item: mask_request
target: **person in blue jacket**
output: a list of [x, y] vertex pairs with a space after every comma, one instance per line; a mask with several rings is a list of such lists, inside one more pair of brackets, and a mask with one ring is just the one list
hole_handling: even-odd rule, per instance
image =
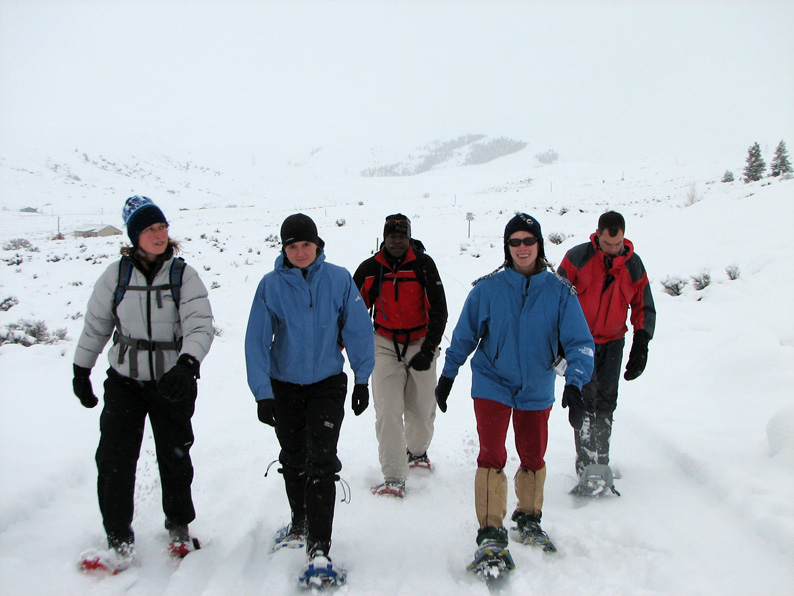
[[374, 347], [370, 317], [348, 270], [325, 261], [324, 243], [319, 237], [315, 223], [303, 213], [286, 217], [281, 227], [282, 253], [277, 257], [274, 270], [263, 277], [255, 294], [246, 332], [245, 347], [248, 384], [257, 401], [259, 421], [274, 427], [281, 449], [279, 458], [291, 511], [291, 522], [281, 537], [295, 547], [304, 541], [311, 566], [330, 565], [329, 557], [336, 491], [335, 484], [342, 466], [337, 456], [337, 447], [347, 390], [347, 377], [343, 370], [345, 350], [355, 376], [351, 402], [354, 413], [359, 416], [369, 404], [368, 381], [374, 366]]
[[512, 560], [507, 549], [507, 531], [503, 524], [507, 509], [507, 481], [504, 471], [507, 459], [505, 443], [511, 416], [520, 466], [514, 478], [517, 506], [512, 516], [524, 543], [549, 544], [548, 536], [540, 527], [546, 471], [544, 458], [548, 440], [548, 420], [554, 399], [555, 365], [561, 345], [567, 360], [562, 406], [569, 407], [569, 421], [574, 428], [581, 426], [585, 409], [580, 390], [590, 379], [593, 368], [594, 343], [574, 288], [551, 271], [546, 260], [540, 224], [531, 216], [520, 212], [507, 223], [504, 233], [505, 263], [493, 273], [474, 282], [454, 331], [436, 391], [439, 408], [444, 413], [454, 378], [471, 353], [472, 393], [480, 445], [475, 482], [475, 507], [479, 523], [477, 560], [487, 548], [496, 553], [512, 567]]

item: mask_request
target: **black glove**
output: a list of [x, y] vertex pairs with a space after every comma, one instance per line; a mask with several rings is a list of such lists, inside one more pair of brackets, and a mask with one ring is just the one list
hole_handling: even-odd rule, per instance
[[259, 421], [272, 427], [275, 427], [275, 420], [274, 409], [275, 399], [264, 399], [257, 402], [257, 413]]
[[634, 333], [632, 345], [626, 367], [626, 371], [623, 378], [627, 381], [634, 380], [642, 374], [647, 364], [648, 350], [648, 345], [650, 337], [647, 331], [641, 329]]
[[79, 366], [75, 364], [73, 366], [73, 392], [79, 399], [82, 405], [87, 408], [94, 408], [98, 403], [98, 398], [94, 395], [90, 377], [91, 369]]
[[566, 385], [563, 392], [562, 403], [562, 408], [569, 408], [569, 415], [568, 413], [569, 422], [573, 428], [578, 431], [582, 428], [583, 423], [586, 412], [586, 408], [581, 394], [581, 390], [574, 385]]
[[156, 384], [161, 394], [169, 400], [174, 401], [183, 401], [196, 396], [197, 392], [197, 386], [196, 381], [199, 376], [199, 371], [200, 365], [197, 359], [189, 354], [182, 354], [178, 359], [176, 365], [164, 374]]
[[434, 358], [434, 351], [423, 348], [413, 356], [408, 364], [408, 367], [420, 371], [424, 371], [429, 370]]
[[449, 378], [442, 375], [439, 378], [435, 391], [435, 395], [438, 406], [442, 413], [446, 412], [447, 408], [447, 400], [454, 382], [454, 378]]
[[352, 393], [352, 409], [355, 415], [358, 416], [366, 410], [369, 404], [369, 393], [367, 384], [355, 384]]

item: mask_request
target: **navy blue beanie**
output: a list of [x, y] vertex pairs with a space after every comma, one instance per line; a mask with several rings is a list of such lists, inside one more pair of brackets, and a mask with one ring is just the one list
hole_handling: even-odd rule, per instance
[[512, 265], [512, 259], [507, 242], [511, 235], [518, 231], [525, 231], [530, 233], [538, 239], [538, 259], [545, 259], [544, 243], [540, 225], [538, 221], [530, 215], [523, 213], [518, 213], [507, 224], [504, 231], [504, 248], [505, 258], [508, 264]]
[[148, 197], [136, 195], [127, 199], [124, 206], [122, 214], [123, 219], [127, 227], [128, 236], [133, 246], [137, 246], [141, 232], [150, 226], [157, 223], [168, 223], [162, 211]]

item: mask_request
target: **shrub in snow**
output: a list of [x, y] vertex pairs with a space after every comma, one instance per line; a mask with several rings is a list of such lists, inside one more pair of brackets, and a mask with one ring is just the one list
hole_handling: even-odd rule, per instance
[[559, 156], [557, 152], [551, 149], [544, 152], [536, 154], [535, 156], [538, 161], [543, 164], [552, 164], [557, 160]]
[[695, 276], [691, 276], [692, 281], [694, 286], [696, 290], [700, 291], [704, 289], [711, 283], [711, 279], [710, 272], [705, 270], [699, 274]]
[[726, 170], [721, 181], [725, 183], [733, 182], [735, 180], [733, 172], [729, 170]]
[[726, 267], [726, 272], [730, 280], [737, 280], [740, 276], [740, 271], [737, 265], [732, 264]]
[[0, 344], [6, 344], [10, 343], [19, 344], [28, 347], [38, 343], [48, 344], [52, 344], [64, 339], [67, 333], [65, 328], [57, 329], [54, 334], [50, 334], [44, 321], [21, 320], [16, 323], [10, 323], [4, 328], [0, 328]]
[[24, 261], [23, 257], [17, 253], [17, 254], [12, 257], [2, 260], [9, 266], [17, 266], [21, 265]]
[[687, 281], [680, 278], [674, 276], [669, 278], [669, 276], [660, 282], [663, 286], [665, 292], [672, 296], [679, 296], [682, 294], [685, 287], [688, 283]]
[[687, 192], [686, 199], [683, 206], [691, 206], [703, 199], [698, 195], [696, 185], [692, 184], [689, 188]]
[[548, 235], [548, 240], [553, 244], [558, 245], [565, 241], [569, 237], [567, 234], [559, 232], [553, 232]]
[[0, 303], [0, 311], [7, 311], [11, 309], [11, 308], [19, 303], [18, 299], [14, 297], [9, 297], [5, 299]]
[[17, 238], [8, 241], [3, 245], [3, 249], [7, 251], [18, 250], [27, 250], [31, 252], [38, 252], [38, 249], [32, 245], [32, 244], [29, 240], [22, 238]]
[[337, 220], [336, 220], [335, 224], [339, 227], [342, 227], [346, 225], [346, 220], [341, 218]]

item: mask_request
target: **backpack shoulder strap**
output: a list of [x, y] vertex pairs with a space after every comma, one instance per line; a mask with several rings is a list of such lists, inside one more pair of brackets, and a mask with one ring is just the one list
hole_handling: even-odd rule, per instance
[[117, 308], [124, 296], [129, 286], [133, 268], [133, 262], [127, 257], [122, 257], [119, 263], [119, 272], [116, 289], [113, 296], [112, 311], [112, 316], [117, 329], [120, 328], [120, 324], [117, 313]]
[[132, 273], [133, 267], [132, 261], [128, 257], [123, 257], [119, 263], [119, 273], [116, 290], [114, 294], [113, 309], [115, 313], [116, 306], [121, 302], [128, 288]]
[[184, 258], [178, 257], [172, 261], [170, 272], [170, 287], [173, 299], [178, 310], [181, 296], [181, 287], [186, 264]]

